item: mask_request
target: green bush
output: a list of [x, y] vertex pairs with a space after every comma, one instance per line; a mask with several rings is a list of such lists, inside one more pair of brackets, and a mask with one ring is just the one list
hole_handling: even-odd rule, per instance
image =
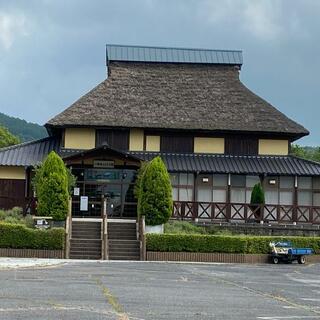
[[240, 253], [246, 251], [246, 243], [245, 238], [237, 237], [202, 235], [172, 234], [147, 234], [147, 251], [188, 252], [219, 252]]
[[144, 174], [149, 163], [150, 162], [144, 161], [146, 162], [142, 162], [140, 167], [138, 171], [137, 178], [134, 187], [134, 195], [137, 201], [138, 201], [137, 206], [137, 213], [139, 217], [141, 214], [140, 205], [141, 207], [141, 201], [139, 201], [139, 198], [141, 190], [141, 186], [142, 178]]
[[251, 199], [250, 203], [253, 204], [264, 204], [265, 202], [265, 195], [263, 189], [261, 185], [261, 183], [258, 183], [254, 185], [251, 195]]
[[41, 249], [62, 250], [64, 247], [64, 240], [65, 232], [63, 228], [54, 228], [47, 230], [42, 230], [27, 228], [26, 226], [17, 224], [11, 224], [3, 222], [0, 222], [0, 248], [14, 248], [18, 249], [22, 248], [33, 249]]
[[295, 246], [300, 247], [308, 247], [313, 248], [316, 253], [320, 253], [320, 237], [274, 237], [252, 236], [238, 236], [185, 234], [147, 234], [147, 250], [150, 251], [175, 252], [208, 252], [237, 253], [266, 254], [270, 252], [269, 244], [271, 241], [288, 240], [292, 241]]
[[197, 225], [189, 221], [168, 221], [164, 226], [164, 233], [169, 234], [194, 234], [221, 235], [230, 236], [236, 234], [229, 230], [221, 230], [217, 227], [211, 226], [206, 225], [208, 226]]
[[56, 220], [63, 220], [66, 218], [68, 211], [69, 194], [68, 187], [69, 179], [67, 170], [63, 161], [54, 151], [52, 151], [41, 166], [37, 168], [34, 181], [35, 181], [36, 192], [38, 200], [37, 210], [37, 214], [43, 216], [49, 216]]
[[2, 221], [13, 224], [23, 224], [27, 226], [28, 227], [32, 227], [33, 225], [33, 220], [31, 215], [27, 215], [25, 216], [24, 217], [22, 208], [18, 207], [15, 207], [9, 210], [0, 210], [0, 221]]
[[184, 221], [168, 221], [164, 226], [164, 233], [171, 234], [206, 234], [207, 230], [203, 227], [195, 225], [190, 222]]
[[138, 202], [139, 214], [145, 216], [146, 225], [159, 225], [167, 222], [171, 216], [173, 207], [172, 194], [172, 189], [169, 175], [165, 166], [160, 157], [155, 157], [146, 167], [140, 181], [139, 189]]

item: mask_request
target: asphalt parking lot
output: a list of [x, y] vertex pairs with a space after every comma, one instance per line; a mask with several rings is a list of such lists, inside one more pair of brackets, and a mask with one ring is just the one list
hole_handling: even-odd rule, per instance
[[0, 271], [0, 319], [22, 319], [26, 320], [49, 319], [115, 319], [119, 320], [134, 319], [238, 319], [260, 319], [264, 320], [291, 319], [320, 319], [320, 265], [255, 265], [213, 264], [209, 265], [199, 264], [100, 262], [68, 262], [62, 265], [39, 268], [30, 268]]

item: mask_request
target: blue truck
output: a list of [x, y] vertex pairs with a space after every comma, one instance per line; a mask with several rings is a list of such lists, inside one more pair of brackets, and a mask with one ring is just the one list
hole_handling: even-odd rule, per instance
[[290, 263], [294, 261], [296, 261], [300, 264], [305, 264], [306, 260], [306, 256], [310, 255], [314, 253], [313, 249], [309, 248], [294, 248], [292, 242], [290, 241], [280, 241], [278, 242], [272, 242], [270, 243], [271, 251], [271, 259], [274, 264], [278, 264], [280, 262], [285, 262]]

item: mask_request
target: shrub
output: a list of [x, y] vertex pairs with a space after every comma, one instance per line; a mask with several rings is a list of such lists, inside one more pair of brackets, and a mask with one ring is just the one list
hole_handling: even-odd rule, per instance
[[33, 249], [41, 249], [62, 250], [64, 247], [64, 240], [65, 232], [63, 228], [54, 228], [47, 230], [42, 230], [27, 228], [26, 226], [17, 224], [11, 224], [3, 222], [0, 222], [0, 248], [14, 248], [18, 249], [22, 248]]
[[137, 212], [139, 217], [141, 215], [140, 204], [141, 206], [141, 201], [139, 201], [139, 197], [141, 188], [141, 184], [142, 178], [146, 170], [147, 166], [150, 163], [148, 162], [143, 162], [142, 161], [141, 166], [138, 171], [137, 177], [134, 188], [134, 195], [137, 201], [138, 201], [137, 206]]
[[198, 226], [186, 221], [168, 221], [164, 226], [164, 232], [168, 234], [206, 234], [207, 230], [203, 227]]
[[172, 195], [172, 189], [169, 175], [165, 166], [160, 157], [156, 157], [147, 165], [141, 179], [139, 187], [139, 193], [138, 204], [140, 215], [145, 215], [146, 225], [157, 225], [162, 224], [168, 221], [172, 213], [173, 206]]
[[55, 220], [63, 220], [66, 218], [68, 211], [68, 201], [69, 197], [68, 186], [68, 174], [63, 161], [53, 150], [47, 157], [43, 164], [36, 170], [35, 183], [37, 198], [38, 198], [37, 215], [50, 216]]
[[274, 237], [252, 236], [236, 236], [214, 235], [164, 234], [146, 234], [147, 244], [147, 251], [188, 252], [210, 252], [237, 253], [262, 254], [266, 254], [270, 252], [269, 244], [271, 241], [290, 240], [297, 247], [311, 247], [316, 253], [320, 253], [320, 237]]
[[244, 237], [220, 236], [203, 235], [171, 234], [147, 234], [147, 251], [188, 252], [217, 252], [240, 253], [244, 252], [246, 249], [246, 242]]
[[262, 188], [261, 183], [256, 183], [258, 184], [255, 184], [251, 194], [251, 198], [250, 203], [253, 204], [264, 204], [265, 202], [265, 197], [264, 192]]
[[15, 207], [9, 210], [0, 210], [0, 221], [2, 221], [13, 224], [23, 224], [29, 227], [32, 227], [33, 225], [33, 220], [31, 215], [27, 215], [25, 216], [24, 217], [22, 208], [18, 207]]

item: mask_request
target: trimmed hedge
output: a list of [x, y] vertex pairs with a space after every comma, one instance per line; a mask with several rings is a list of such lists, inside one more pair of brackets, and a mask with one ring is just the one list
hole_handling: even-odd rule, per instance
[[234, 236], [212, 235], [202, 235], [198, 234], [194, 235], [186, 234], [147, 234], [146, 239], [147, 251], [176, 252], [204, 252], [209, 253], [213, 252], [232, 253], [266, 254], [270, 252], [269, 244], [271, 241], [288, 240], [292, 241], [295, 246], [300, 247], [309, 247], [314, 249], [316, 253], [320, 253], [320, 237], [277, 237], [255, 236]]
[[65, 232], [63, 228], [54, 228], [46, 230], [42, 230], [27, 228], [26, 226], [17, 224], [0, 223], [0, 248], [10, 248], [19, 249], [23, 248], [30, 249], [39, 249], [58, 250], [62, 250], [64, 247], [64, 242]]

